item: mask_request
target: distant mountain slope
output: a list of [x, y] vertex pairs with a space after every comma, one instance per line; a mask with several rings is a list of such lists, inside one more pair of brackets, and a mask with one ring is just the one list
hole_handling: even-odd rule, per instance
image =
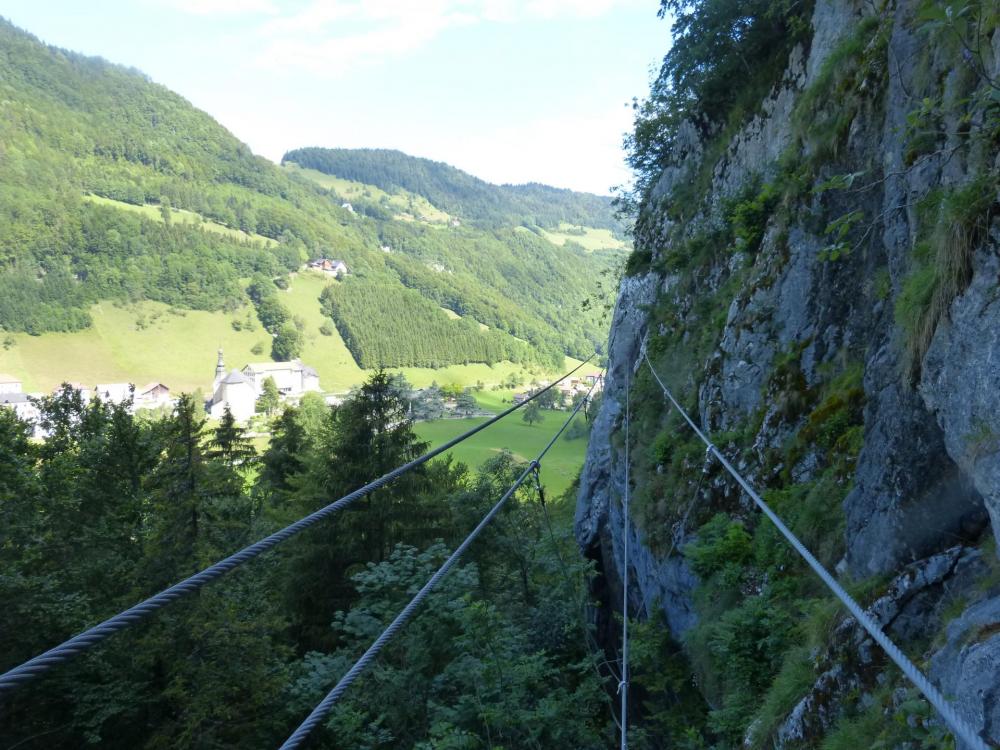
[[[261, 313], [246, 296], [248, 279], [282, 281], [311, 257], [344, 259], [360, 289], [383, 291], [387, 300], [413, 300], [403, 287], [418, 291], [431, 302], [489, 326], [465, 353], [448, 341], [466, 340], [477, 329], [460, 320], [433, 321], [438, 335], [420, 351], [420, 360], [447, 365], [516, 355], [522, 362], [561, 367], [563, 354], [586, 356], [604, 335], [596, 313], [581, 311], [581, 302], [595, 292], [599, 277], [622, 256], [619, 251], [594, 253], [571, 243], [559, 247], [540, 234], [514, 230], [510, 221], [490, 227], [452, 226], [447, 214], [436, 215], [433, 229], [417, 217], [433, 209], [418, 196], [384, 196], [384, 204], [362, 197], [378, 190], [356, 185], [364, 210], [348, 210], [337, 192], [299, 170], [285, 169], [257, 156], [208, 115], [138, 71], [49, 46], [0, 19], [0, 330], [36, 334], [89, 328], [94, 305], [105, 300], [118, 303], [161, 302], [175, 308], [233, 313], [235, 322]], [[385, 340], [374, 341], [368, 333], [354, 350], [359, 362], [373, 351], [407, 350], [398, 326], [385, 330]], [[301, 326], [289, 301], [287, 315], [268, 310], [267, 332], [288, 341], [296, 338], [290, 327]], [[597, 226], [607, 213], [586, 217], [578, 204], [579, 223]], [[415, 357], [393, 359], [400, 365], [417, 364]], [[357, 309], [345, 303], [329, 311]]]
[[608, 229], [621, 233], [621, 227], [614, 216], [610, 198], [532, 183], [521, 185], [494, 185], [444, 163], [411, 156], [397, 150], [301, 148], [285, 153], [281, 163], [293, 163], [331, 175], [374, 185], [388, 192], [400, 189], [422, 196], [435, 206], [447, 212], [489, 227], [526, 225], [554, 229], [562, 222]]

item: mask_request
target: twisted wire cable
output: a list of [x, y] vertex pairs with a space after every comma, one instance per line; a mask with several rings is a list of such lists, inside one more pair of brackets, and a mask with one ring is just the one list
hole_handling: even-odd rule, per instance
[[966, 720], [957, 714], [953, 706], [887, 635], [877, 623], [857, 603], [784, 523], [725, 457], [711, 442], [687, 414], [660, 378], [646, 353], [646, 363], [663, 392], [706, 446], [708, 452], [715, 456], [721, 464], [751, 498], [757, 506], [775, 525], [784, 537], [892, 660], [935, 708], [955, 735], [973, 750], [988, 750], [988, 746]]
[[8, 671], [0, 676], [0, 694], [15, 690], [54, 666], [71, 659], [112, 635], [140, 621], [159, 609], [219, 578], [246, 562], [253, 559], [306, 529], [344, 509], [363, 497], [427, 462], [526, 405], [567, 378], [593, 359], [592, 355], [554, 382], [539, 390], [524, 401], [509, 408], [423, 455], [401, 466], [288, 526], [150, 597], [145, 600]]
[[628, 628], [629, 616], [628, 609], [629, 571], [629, 554], [630, 520], [629, 511], [630, 489], [630, 370], [625, 371], [625, 396], [626, 402], [624, 426], [625, 430], [623, 516], [623, 563], [622, 580], [623, 584], [621, 680], [618, 687], [621, 697], [621, 706], [620, 713], [621, 719], [620, 750], [628, 750], [628, 699], [629, 677], [629, 635]]
[[412, 618], [423, 602], [485, 528], [496, 516], [512, 495], [531, 475], [588, 399], [599, 381], [592, 385], [587, 398], [580, 401], [560, 428], [535, 459], [531, 461], [517, 479], [485, 516], [367, 650], [341, 678], [336, 685], [323, 699], [281, 746], [280, 750], [292, 750], [301, 746], [313, 730], [323, 722], [338, 701], [356, 679], [375, 660], [382, 649]]

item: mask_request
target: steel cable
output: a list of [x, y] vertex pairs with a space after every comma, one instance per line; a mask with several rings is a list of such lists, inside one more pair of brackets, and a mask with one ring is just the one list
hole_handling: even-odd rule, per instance
[[716, 457], [722, 465], [752, 499], [759, 509], [771, 520], [786, 539], [871, 636], [935, 708], [948, 725], [954, 734], [974, 750], [988, 750], [986, 743], [959, 714], [930, 681], [843, 588], [803, 544], [696, 425], [666, 387], [650, 361], [648, 353], [644, 353], [647, 365], [663, 392], [698, 436], [707, 445], [707, 451]]
[[87, 650], [112, 635], [143, 619], [159, 609], [217, 579], [239, 566], [269, 550], [306, 529], [344, 509], [363, 497], [427, 462], [519, 409], [570, 376], [593, 359], [592, 355], [554, 382], [539, 390], [524, 401], [509, 408], [433, 450], [399, 467], [315, 512], [189, 577], [10, 670], [0, 676], [0, 694], [14, 690], [55, 665], [66, 661]]
[[323, 722], [338, 701], [356, 679], [375, 659], [384, 647], [409, 621], [442, 578], [447, 574], [487, 525], [491, 522], [514, 493], [540, 465], [541, 461], [583, 406], [596, 386], [597, 380], [588, 393], [588, 397], [580, 401], [560, 428], [541, 452], [527, 466], [517, 479], [485, 516], [367, 650], [341, 678], [334, 687], [281, 746], [280, 750], [292, 750], [301, 746], [313, 730]]

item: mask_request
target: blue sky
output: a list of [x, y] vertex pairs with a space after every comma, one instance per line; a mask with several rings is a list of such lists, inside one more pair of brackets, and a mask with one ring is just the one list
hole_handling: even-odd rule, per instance
[[46, 42], [136, 67], [214, 116], [258, 153], [277, 161], [287, 149], [303, 146], [392, 148], [450, 163], [492, 182], [538, 182], [601, 193], [628, 179], [619, 144], [632, 119], [626, 103], [647, 93], [650, 74], [669, 46], [668, 22], [657, 18], [658, 0], [134, 0], [130, 2], [106, 0], [0, 0], [0, 13]]

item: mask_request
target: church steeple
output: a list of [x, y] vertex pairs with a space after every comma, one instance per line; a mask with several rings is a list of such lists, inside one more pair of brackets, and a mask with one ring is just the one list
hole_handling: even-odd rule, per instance
[[213, 393], [220, 381], [224, 378], [226, 373], [223, 356], [223, 350], [220, 346], [218, 350], [218, 358], [217, 365], [215, 369], [215, 377], [213, 383]]

